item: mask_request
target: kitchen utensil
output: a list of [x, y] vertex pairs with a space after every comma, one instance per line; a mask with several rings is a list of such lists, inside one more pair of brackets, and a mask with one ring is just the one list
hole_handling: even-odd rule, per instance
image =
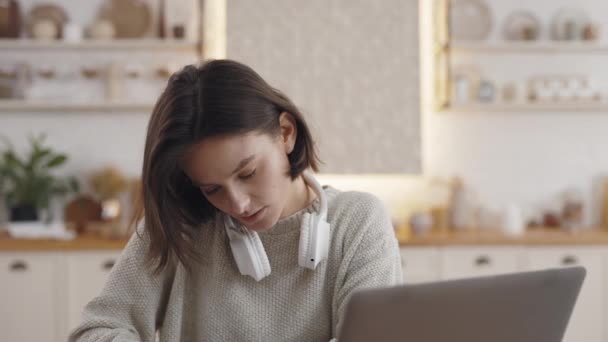
[[598, 27], [598, 25], [592, 23], [588, 23], [583, 29], [583, 39], [589, 41], [597, 40], [599, 36]]
[[510, 82], [503, 85], [502, 90], [502, 101], [506, 103], [510, 103], [516, 100], [517, 94], [517, 89], [515, 83]]
[[102, 7], [100, 14], [100, 18], [108, 20], [113, 23], [116, 33], [116, 38], [140, 38], [146, 35], [150, 31], [153, 21], [152, 12], [149, 6], [146, 2], [139, 0], [107, 0]]
[[412, 231], [416, 235], [423, 235], [429, 232], [433, 225], [433, 219], [431, 215], [427, 212], [416, 212], [411, 215], [409, 221], [410, 227]]
[[48, 19], [40, 19], [35, 22], [32, 27], [32, 37], [37, 40], [53, 40], [57, 38], [59, 34], [59, 31], [57, 27], [54, 22]]
[[574, 8], [560, 8], [553, 17], [551, 23], [551, 30], [552, 38], [556, 40], [579, 40], [583, 38], [583, 31], [585, 27], [590, 24], [590, 18], [582, 9]]
[[52, 4], [40, 4], [34, 6], [30, 11], [28, 16], [27, 25], [27, 31], [30, 37], [34, 37], [33, 29], [37, 22], [41, 20], [49, 20], [55, 24], [57, 31], [57, 36], [54, 38], [61, 38], [63, 35], [63, 29], [64, 25], [68, 22], [69, 18], [64, 9], [56, 5]]
[[20, 34], [22, 18], [20, 8], [18, 1], [14, 0], [0, 0], [0, 38], [18, 38]]
[[511, 204], [506, 206], [503, 213], [502, 222], [502, 229], [505, 234], [510, 235], [519, 235], [524, 233], [526, 228], [524, 219], [521, 210], [516, 204]]
[[476, 99], [475, 92], [477, 90], [480, 83], [480, 71], [476, 66], [470, 65], [461, 65], [453, 67], [451, 77], [454, 81], [452, 92], [452, 102], [455, 104], [466, 104], [471, 102], [475, 97]]
[[109, 40], [115, 38], [116, 32], [114, 25], [111, 21], [103, 19], [99, 19], [88, 28], [88, 34], [89, 38], [97, 40]]
[[194, 41], [198, 39], [200, 5], [198, 0], [168, 0], [166, 1], [162, 1], [163, 10], [162, 15], [164, 21], [162, 26], [164, 29], [166, 34], [175, 39], [185, 39], [189, 41]]
[[505, 21], [503, 29], [503, 35], [506, 40], [535, 40], [539, 37], [541, 29], [541, 24], [539, 19], [532, 13], [528, 11], [521, 11], [516, 11], [508, 15]]
[[492, 15], [490, 9], [483, 0], [454, 0], [450, 2], [449, 15], [449, 29], [452, 40], [483, 40], [488, 36], [492, 28]]
[[479, 84], [477, 95], [479, 101], [485, 103], [490, 103], [494, 101], [495, 93], [495, 89], [494, 85], [491, 81], [487, 80], [482, 80]]
[[64, 26], [63, 33], [63, 40], [67, 42], [73, 43], [77, 43], [83, 40], [83, 27], [75, 23], [68, 23]]

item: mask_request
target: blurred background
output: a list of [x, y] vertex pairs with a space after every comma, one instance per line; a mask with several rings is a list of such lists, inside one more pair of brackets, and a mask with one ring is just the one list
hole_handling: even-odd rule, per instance
[[603, 66], [608, 49], [608, 3], [598, 0], [511, 0], [396, 0], [366, 1], [338, 0], [285, 1], [207, 0], [0, 0], [0, 302], [0, 339], [10, 341], [61, 341], [79, 321], [81, 308], [98, 293], [131, 233], [128, 225], [138, 193], [146, 127], [152, 109], [169, 76], [183, 66], [213, 58], [231, 58], [249, 65], [272, 85], [289, 95], [308, 118], [322, 158], [321, 182], [343, 190], [369, 191], [381, 198], [389, 209], [401, 247], [405, 281], [411, 283], [574, 265], [586, 266], [588, 275], [566, 335], [565, 341], [608, 341], [608, 201], [608, 134], [608, 69]]

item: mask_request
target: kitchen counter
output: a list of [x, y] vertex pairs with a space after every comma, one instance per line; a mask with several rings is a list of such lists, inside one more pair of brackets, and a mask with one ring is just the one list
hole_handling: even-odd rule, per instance
[[585, 229], [573, 232], [566, 231], [555, 228], [537, 228], [531, 229], [520, 235], [512, 236], [506, 235], [498, 231], [461, 231], [457, 232], [453, 231], [445, 233], [430, 233], [426, 235], [417, 236], [406, 233], [397, 232], [397, 235], [401, 246], [446, 246], [503, 245], [537, 245], [541, 246], [560, 245], [608, 245], [608, 230], [592, 229]]
[[105, 239], [93, 234], [78, 235], [75, 239], [66, 241], [59, 240], [35, 239], [13, 239], [5, 232], [0, 232], [0, 252], [9, 251], [76, 251], [89, 250], [122, 250], [128, 241], [127, 239]]
[[[497, 231], [465, 231], [442, 233], [430, 233], [426, 235], [418, 236], [407, 233], [402, 230], [398, 231], [397, 236], [401, 246], [452, 246], [517, 245], [536, 245], [540, 246], [563, 245], [608, 245], [608, 230], [588, 229], [576, 232], [569, 232], [556, 229], [543, 228], [530, 230], [521, 235], [515, 236], [509, 236]], [[0, 237], [0, 252], [7, 251], [65, 251], [88, 250], [122, 250], [126, 245], [129, 239], [105, 239], [97, 235], [90, 234], [80, 235], [73, 240], [66, 241], [56, 240], [11, 239], [6, 232], [1, 232]]]

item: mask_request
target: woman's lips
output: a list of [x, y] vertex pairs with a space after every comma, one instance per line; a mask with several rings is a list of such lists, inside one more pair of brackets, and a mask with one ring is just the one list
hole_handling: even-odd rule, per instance
[[249, 216], [244, 217], [240, 217], [240, 220], [247, 224], [251, 224], [256, 222], [262, 215], [265, 211], [266, 207], [263, 207], [257, 211], [253, 214]]

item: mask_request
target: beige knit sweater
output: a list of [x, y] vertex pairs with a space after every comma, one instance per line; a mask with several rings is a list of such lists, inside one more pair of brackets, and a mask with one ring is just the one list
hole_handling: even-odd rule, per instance
[[147, 247], [145, 231], [142, 238], [134, 234], [113, 269], [100, 295], [92, 300], [84, 309], [81, 324], [71, 334], [69, 341], [154, 341], [157, 329], [160, 341], [328, 341], [338, 335], [349, 296], [357, 289], [392, 285], [401, 282], [401, 267], [398, 246], [387, 211], [379, 200], [370, 194], [358, 192], [341, 192], [326, 186], [325, 191], [328, 201], [328, 220], [331, 226], [331, 241], [328, 259], [324, 261], [314, 271], [298, 266], [298, 252], [300, 220], [304, 212], [318, 209], [318, 200], [309, 207], [281, 220], [271, 230], [259, 234], [270, 261], [272, 273], [259, 282], [240, 274], [232, 257], [225, 231], [212, 227], [203, 228], [199, 244], [204, 260], [191, 275], [180, 265], [167, 268], [161, 275], [153, 277], [143, 265]]

